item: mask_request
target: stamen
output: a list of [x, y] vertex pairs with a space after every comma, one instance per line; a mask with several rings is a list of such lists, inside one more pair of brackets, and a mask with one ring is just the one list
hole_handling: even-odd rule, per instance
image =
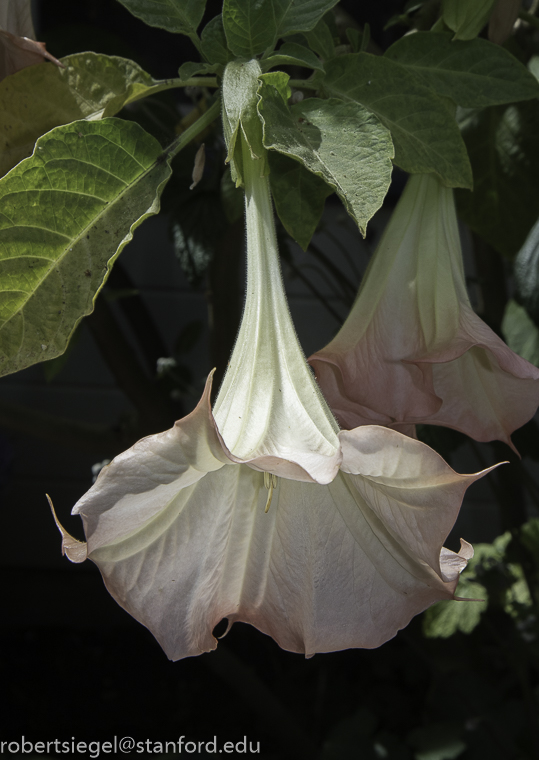
[[268, 512], [272, 501], [273, 491], [277, 484], [277, 476], [272, 473], [264, 472], [264, 485], [268, 490], [268, 495], [266, 504], [265, 509], [265, 513]]

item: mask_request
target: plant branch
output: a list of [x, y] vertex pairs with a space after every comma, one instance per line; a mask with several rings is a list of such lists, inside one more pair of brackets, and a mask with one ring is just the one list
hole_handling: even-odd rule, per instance
[[302, 89], [319, 90], [319, 84], [314, 81], [310, 80], [296, 79], [290, 79], [288, 83], [290, 86], [296, 89]]
[[219, 116], [221, 103], [220, 98], [217, 98], [210, 108], [182, 133], [169, 147], [166, 152], [170, 158], [174, 157], [195, 137], [206, 128]]

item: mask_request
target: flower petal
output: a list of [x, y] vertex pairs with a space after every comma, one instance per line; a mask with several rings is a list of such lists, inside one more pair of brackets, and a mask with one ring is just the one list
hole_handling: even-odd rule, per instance
[[[442, 547], [442, 542], [458, 511], [463, 492], [480, 475], [458, 476], [427, 446], [392, 431], [374, 427], [340, 434], [349, 474], [341, 473], [327, 486], [279, 478], [268, 513], [264, 512], [268, 495], [262, 474], [245, 465], [215, 468], [194, 483], [175, 482], [176, 495], [160, 493], [161, 509], [157, 511], [151, 456], [147, 467], [139, 461], [140, 477], [146, 477], [150, 510], [147, 522], [137, 520], [143, 508], [138, 495], [120, 494], [123, 478], [116, 488], [108, 486], [118, 499], [121, 520], [125, 522], [130, 503], [134, 502], [135, 529], [120, 536], [113, 530], [109, 542], [98, 524], [99, 545], [88, 554], [99, 567], [110, 592], [125, 609], [151, 630], [172, 660], [215, 649], [214, 626], [225, 617], [231, 623], [243, 621], [272, 636], [282, 648], [308, 655], [352, 647], [376, 647], [396, 634], [413, 616], [437, 600], [453, 598], [458, 577], [472, 551], [465, 541], [458, 555]], [[110, 507], [102, 513], [112, 526], [116, 508], [95, 487], [88, 493], [87, 509], [99, 523], [102, 504]], [[365, 477], [353, 473], [364, 468]]]
[[515, 450], [509, 434], [532, 418], [539, 404], [539, 369], [513, 352], [470, 308], [462, 304], [460, 328], [451, 346], [417, 359], [417, 363], [431, 363], [433, 383], [436, 392], [443, 400], [443, 404], [434, 416], [424, 419], [425, 423], [442, 425], [459, 430], [479, 441], [502, 440]]
[[281, 476], [307, 478], [323, 484], [331, 481], [337, 473], [341, 459], [337, 435], [338, 427], [316, 383], [299, 344], [290, 315], [282, 281], [268, 181], [260, 173], [241, 135], [243, 147], [243, 171], [245, 184], [248, 270], [246, 303], [240, 329], [230, 363], [214, 406], [214, 414], [221, 436], [236, 461], [259, 462], [260, 468]]
[[512, 352], [472, 310], [466, 290], [458, 228], [452, 192], [431, 175], [416, 175], [411, 177], [386, 229], [364, 279], [359, 295], [347, 320], [334, 340], [310, 358], [321, 387], [340, 424], [347, 429], [374, 422], [402, 429], [402, 424], [427, 423], [452, 427], [480, 441], [499, 439], [511, 445], [510, 434], [533, 416], [539, 404], [539, 370]]
[[211, 412], [210, 399], [213, 371], [208, 378], [202, 398], [192, 413], [176, 423], [170, 430], [144, 438], [129, 449], [116, 457], [111, 463], [102, 469], [94, 485], [77, 503], [71, 514], [80, 514], [83, 520], [89, 553], [96, 550], [101, 545], [120, 540], [145, 525], [173, 499], [179, 491], [197, 482], [208, 472], [221, 468], [225, 464], [231, 464], [222, 447]]
[[458, 474], [430, 447], [418, 441], [386, 428], [375, 426], [364, 426], [351, 431], [342, 431], [339, 435], [343, 450], [343, 471], [355, 476], [355, 486], [371, 509], [383, 523], [394, 538], [412, 555], [422, 560], [441, 576], [440, 553], [443, 543], [456, 521], [465, 491], [471, 484], [491, 471], [494, 467], [475, 474]]
[[80, 542], [68, 533], [58, 520], [52, 501], [48, 495], [46, 495], [50, 506], [55, 523], [62, 536], [62, 543], [61, 547], [63, 555], [67, 556], [69, 560], [75, 563], [81, 563], [87, 559], [87, 546], [86, 542]]

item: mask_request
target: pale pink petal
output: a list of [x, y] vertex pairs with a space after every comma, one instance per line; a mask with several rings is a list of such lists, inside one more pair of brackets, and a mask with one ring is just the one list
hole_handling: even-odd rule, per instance
[[[453, 598], [458, 576], [470, 554], [466, 544], [458, 555], [441, 547], [455, 519], [466, 487], [483, 474], [458, 476], [427, 446], [385, 428], [367, 427], [340, 433], [347, 473], [341, 472], [328, 486], [278, 478], [269, 512], [265, 512], [268, 494], [262, 474], [245, 465], [224, 465], [205, 403], [175, 427], [184, 434], [175, 452], [168, 439], [154, 435], [110, 464], [78, 506], [84, 520], [90, 558], [99, 566], [109, 591], [124, 608], [151, 630], [172, 660], [201, 653], [217, 646], [211, 631], [220, 620], [249, 623], [273, 637], [283, 648], [308, 655], [352, 647], [376, 647], [391, 637], [415, 615], [437, 600]], [[202, 442], [197, 448], [196, 425]]]
[[16, 72], [21, 69], [34, 64], [41, 63], [46, 59], [51, 61], [63, 68], [63, 64], [46, 51], [44, 43], [36, 42], [31, 15], [31, 0], [1, 0], [0, 5], [0, 80]]
[[31, 0], [3, 0], [0, 4], [0, 28], [12, 34], [23, 37], [34, 39], [35, 36], [31, 12]]
[[505, 442], [515, 450], [510, 437], [511, 433], [529, 420], [535, 413], [539, 404], [539, 369], [516, 354], [469, 308], [463, 305], [461, 309], [461, 327], [451, 348], [417, 359], [423, 363], [432, 363], [433, 383], [436, 392], [443, 400], [443, 404], [436, 414], [424, 419], [424, 423], [442, 425], [456, 429], [479, 441], [489, 441], [497, 439]]
[[466, 290], [457, 221], [451, 188], [444, 188], [433, 175], [416, 175], [410, 178], [365, 276], [359, 295], [346, 322], [331, 343], [309, 359], [328, 402], [342, 427], [350, 429], [365, 424], [381, 424], [406, 432], [404, 425], [435, 424], [451, 427], [482, 441], [499, 439], [511, 445], [510, 434], [533, 416], [539, 404], [539, 370], [511, 351], [472, 310]]
[[473, 474], [458, 474], [433, 450], [425, 444], [389, 429], [377, 426], [364, 426], [351, 431], [341, 431], [339, 436], [343, 450], [343, 471], [359, 477], [355, 479], [356, 487], [372, 510], [400, 544], [427, 564], [440, 576], [440, 553], [443, 543], [456, 521], [465, 491], [473, 483], [494, 468]]
[[66, 556], [74, 563], [80, 563], [86, 560], [88, 555], [86, 542], [82, 542], [76, 539], [68, 533], [58, 520], [52, 501], [47, 494], [47, 497], [56, 525], [62, 536], [62, 545], [61, 543], [62, 555]]
[[194, 411], [165, 432], [146, 437], [118, 456], [100, 472], [95, 484], [76, 504], [71, 513], [82, 515], [90, 553], [105, 543], [118, 540], [144, 525], [162, 510], [176, 495], [180, 490], [191, 486], [209, 472], [231, 463], [222, 447], [211, 412], [210, 400], [212, 372], [208, 378], [202, 398]]
[[[90, 553], [90, 558], [99, 565], [109, 591], [124, 608], [151, 630], [172, 660], [214, 649], [217, 643], [211, 631], [223, 617], [231, 623], [243, 621], [272, 636], [282, 648], [308, 655], [352, 647], [376, 647], [391, 637], [415, 615], [437, 600], [452, 598], [460, 569], [466, 564], [465, 557], [444, 551], [444, 576], [410, 551], [408, 544], [395, 538], [394, 517], [387, 526], [361, 494], [360, 477], [341, 474], [328, 486], [279, 479], [269, 512], [265, 513], [266, 492], [262, 475], [243, 465], [213, 471], [195, 485], [182, 491], [161, 513], [134, 534]], [[435, 523], [438, 515], [433, 507], [430, 517]]]

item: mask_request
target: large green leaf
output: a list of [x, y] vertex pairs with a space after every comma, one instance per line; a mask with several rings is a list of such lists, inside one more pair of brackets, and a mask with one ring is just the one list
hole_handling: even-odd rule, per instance
[[529, 315], [525, 307], [510, 299], [507, 304], [502, 321], [502, 329], [503, 335], [509, 347], [516, 353], [539, 368], [539, 328]]
[[431, 87], [440, 95], [451, 98], [462, 107], [474, 108], [526, 100], [539, 96], [539, 84], [531, 72], [506, 50], [500, 46], [479, 38], [468, 41], [452, 41], [452, 35], [447, 33], [419, 32], [402, 37], [386, 51], [385, 56], [405, 66], [420, 78], [424, 85]]
[[274, 45], [276, 40], [277, 28], [273, 5], [273, 0], [224, 0], [222, 14], [224, 29], [229, 49], [237, 56], [242, 56], [248, 58], [253, 58]]
[[455, 32], [455, 39], [468, 40], [477, 36], [487, 22], [491, 13], [496, 0], [443, 0], [442, 5], [443, 15], [443, 19], [446, 25]]
[[127, 59], [88, 52], [76, 54], [62, 59], [65, 69], [50, 65], [38, 65], [26, 68], [0, 82], [0, 175], [4, 174], [21, 160], [32, 153], [36, 139], [54, 127], [84, 118], [93, 120], [115, 114], [128, 103], [168, 87], [167, 80], [156, 81], [135, 63]]
[[395, 146], [395, 163], [410, 173], [435, 173], [449, 187], [472, 187], [472, 175], [466, 149], [456, 122], [449, 113], [446, 102], [425, 86], [405, 67], [388, 58], [364, 53], [346, 55], [335, 58], [325, 64], [326, 76], [319, 78], [325, 94], [366, 106], [390, 130]]
[[132, 238], [134, 229], [149, 215], [157, 213], [161, 191], [171, 172], [159, 143], [135, 123], [108, 119], [94, 122], [81, 121], [56, 128], [38, 140], [34, 155], [20, 163], [0, 181], [0, 374], [4, 375], [62, 354], [79, 320], [93, 310], [94, 301], [120, 251]]
[[224, 30], [222, 15], [220, 14], [209, 21], [202, 31], [201, 36], [201, 48], [202, 52], [210, 62], [225, 65], [233, 58], [232, 54], [227, 47], [227, 41]]
[[391, 180], [393, 148], [390, 135], [378, 119], [360, 105], [335, 99], [325, 100], [310, 98], [289, 108], [275, 88], [263, 82], [259, 89], [261, 97], [258, 109], [264, 124], [264, 145], [301, 162], [307, 169], [320, 177], [337, 193], [364, 235], [367, 223], [382, 203]]
[[295, 43], [290, 42], [284, 44], [271, 56], [262, 61], [262, 68], [266, 71], [276, 66], [291, 65], [305, 67], [317, 70], [324, 71], [323, 66], [315, 54], [308, 47]]
[[325, 200], [333, 191], [324, 180], [308, 171], [301, 163], [275, 151], [269, 151], [270, 185], [278, 216], [286, 229], [305, 251], [320, 220], [324, 207]]
[[467, 113], [461, 120], [461, 126], [473, 169], [474, 192], [457, 191], [456, 196], [458, 211], [468, 225], [498, 251], [509, 257], [514, 257], [521, 247], [537, 218], [539, 202], [539, 104], [536, 100], [503, 107], [499, 106]]
[[251, 58], [267, 50], [272, 50], [279, 38], [299, 32], [308, 32], [313, 29], [326, 13], [337, 4], [338, 0], [224, 0], [223, 9], [223, 22], [229, 49], [236, 55]]
[[193, 36], [202, 19], [205, 10], [206, 0], [119, 0], [131, 13], [149, 25], [161, 28], [171, 32], [175, 32]]
[[273, 0], [277, 22], [277, 37], [281, 37], [298, 32], [306, 32], [312, 30], [327, 12], [337, 4], [338, 0]]
[[315, 28], [305, 33], [305, 37], [311, 49], [317, 53], [325, 61], [334, 57], [335, 51], [335, 45], [332, 34], [328, 26], [323, 19], [318, 22]]

